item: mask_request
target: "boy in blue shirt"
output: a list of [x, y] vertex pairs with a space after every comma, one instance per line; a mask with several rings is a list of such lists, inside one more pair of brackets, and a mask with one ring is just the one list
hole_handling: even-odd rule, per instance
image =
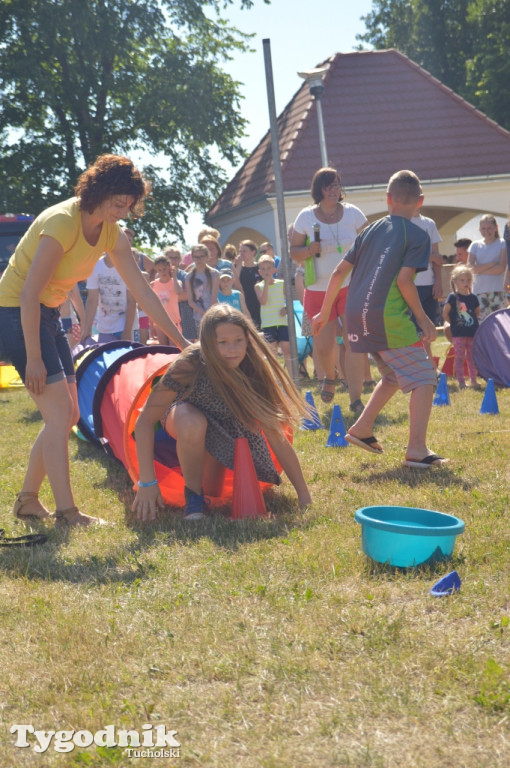
[[[326, 322], [333, 302], [347, 274], [353, 269], [346, 308], [346, 322], [349, 340], [353, 352], [370, 352], [382, 376], [363, 412], [346, 435], [348, 442], [373, 453], [382, 453], [383, 449], [373, 434], [374, 420], [396, 391], [410, 392], [410, 428], [404, 466], [422, 469], [443, 465], [446, 460], [427, 449], [426, 438], [436, 379], [433, 364], [425, 352], [423, 342], [432, 342], [437, 336], [436, 328], [423, 310], [414, 281], [416, 273], [427, 269], [430, 253], [430, 238], [426, 232], [410, 221], [422, 205], [424, 197], [419, 179], [413, 172], [405, 170], [394, 174], [389, 181], [386, 198], [389, 215], [372, 224], [360, 233], [348, 253], [332, 273], [321, 310], [313, 322], [314, 333], [318, 333]], [[409, 316], [410, 310], [422, 332], [420, 338]]]

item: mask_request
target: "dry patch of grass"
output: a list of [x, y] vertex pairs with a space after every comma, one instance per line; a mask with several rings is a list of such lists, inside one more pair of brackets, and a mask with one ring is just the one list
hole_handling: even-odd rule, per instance
[[[453, 459], [448, 468], [422, 474], [401, 469], [407, 431], [407, 398], [397, 395], [379, 421], [377, 432], [386, 454], [374, 457], [352, 448], [325, 449], [327, 432], [298, 432], [294, 439], [316, 502], [303, 516], [296, 511], [288, 482], [267, 497], [271, 520], [233, 523], [220, 516], [191, 526], [183, 524], [176, 511], [168, 511], [155, 525], [139, 528], [128, 511], [132, 494], [125, 470], [85, 443], [71, 440], [73, 482], [81, 507], [116, 522], [115, 528], [61, 534], [51, 529], [49, 543], [33, 551], [0, 551], [0, 642], [3, 674], [0, 678], [2, 766], [124, 766], [132, 764], [121, 749], [78, 748], [66, 755], [15, 748], [9, 729], [13, 723], [32, 723], [37, 729], [99, 730], [109, 724], [140, 731], [145, 722], [177, 730], [185, 766], [288, 768], [297, 766], [478, 768], [506, 766], [510, 760], [509, 603], [509, 500], [510, 391], [498, 391], [500, 416], [480, 416], [481, 394], [450, 387], [451, 406], [432, 409], [430, 448]], [[422, 506], [455, 514], [466, 522], [466, 532], [458, 538], [453, 562], [400, 573], [369, 562], [361, 551], [360, 527], [352, 520], [357, 507], [374, 504]], [[24, 391], [1, 391], [0, 524], [12, 534], [25, 528], [9, 512], [26, 463], [25, 447], [41, 426]], [[461, 592], [445, 600], [431, 598], [428, 589], [442, 574], [456, 567], [463, 581]], [[347, 427], [350, 423], [347, 395], [337, 395]], [[332, 408], [322, 406], [312, 385], [321, 415], [328, 424]], [[51, 504], [51, 495], [45, 487], [42, 498]], [[154, 764], [141, 757], [136, 764]]]

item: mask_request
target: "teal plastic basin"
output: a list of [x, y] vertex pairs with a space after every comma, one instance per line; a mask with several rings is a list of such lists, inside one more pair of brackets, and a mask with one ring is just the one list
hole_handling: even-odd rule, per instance
[[464, 532], [465, 523], [457, 517], [440, 512], [425, 509], [394, 506], [371, 506], [358, 509], [353, 517], [362, 527], [362, 547], [365, 554], [375, 561], [399, 567], [414, 567], [427, 562], [432, 562], [452, 557], [456, 536]]

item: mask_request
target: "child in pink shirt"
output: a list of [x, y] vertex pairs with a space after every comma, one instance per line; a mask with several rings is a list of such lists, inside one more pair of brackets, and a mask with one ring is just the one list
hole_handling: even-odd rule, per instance
[[[177, 270], [171, 264], [169, 260], [166, 256], [159, 256], [154, 262], [158, 277], [151, 283], [152, 289], [156, 292], [168, 315], [179, 329], [181, 329], [180, 313], [178, 303], [178, 296], [182, 294], [183, 290], [182, 284], [177, 278]], [[156, 326], [156, 333], [159, 344], [170, 344], [169, 338]]]

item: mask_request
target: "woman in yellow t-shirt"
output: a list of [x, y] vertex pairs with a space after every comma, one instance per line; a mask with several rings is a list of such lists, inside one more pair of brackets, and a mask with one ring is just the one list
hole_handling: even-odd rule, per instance
[[187, 343], [145, 280], [133, 258], [127, 237], [117, 224], [119, 220], [142, 214], [144, 200], [150, 188], [130, 159], [115, 155], [102, 155], [79, 177], [74, 197], [47, 209], [37, 217], [18, 245], [0, 281], [0, 358], [10, 358], [43, 417], [44, 425], [31, 450], [29, 462], [22, 488], [15, 501], [14, 512], [19, 519], [47, 518], [50, 514], [38, 499], [38, 493], [46, 474], [55, 499], [57, 523], [87, 525], [104, 522], [80, 512], [74, 503], [69, 474], [68, 435], [79, 416], [74, 366], [68, 343], [60, 321], [59, 306], [65, 301], [68, 291], [79, 281], [89, 276], [101, 255], [106, 252], [137, 302], [152, 320], [182, 349]]

